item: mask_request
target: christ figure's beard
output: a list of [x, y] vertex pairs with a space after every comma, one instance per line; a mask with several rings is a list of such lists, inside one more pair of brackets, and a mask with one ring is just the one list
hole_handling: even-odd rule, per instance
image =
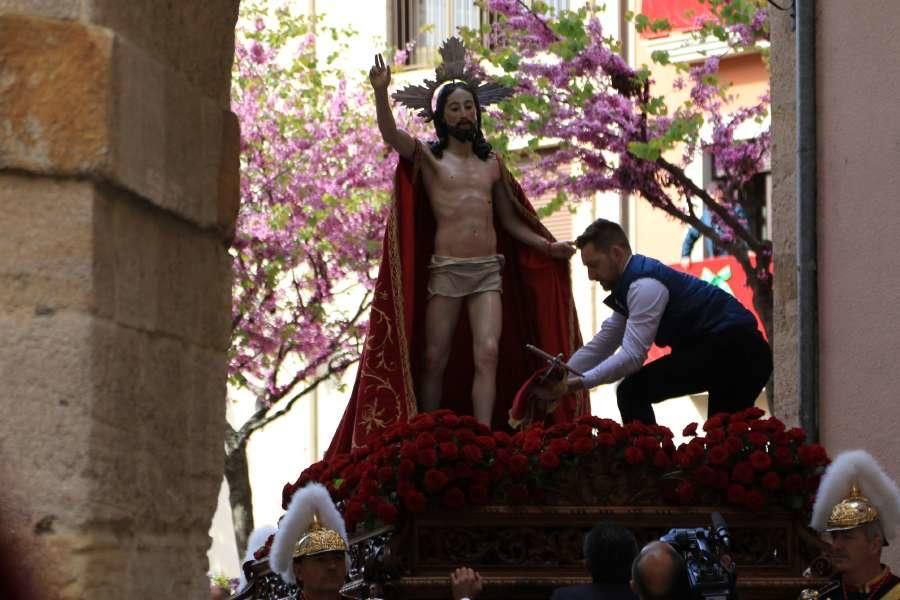
[[462, 127], [457, 126], [447, 125], [448, 133], [461, 142], [472, 142], [475, 137], [475, 130], [474, 126], [470, 125]]

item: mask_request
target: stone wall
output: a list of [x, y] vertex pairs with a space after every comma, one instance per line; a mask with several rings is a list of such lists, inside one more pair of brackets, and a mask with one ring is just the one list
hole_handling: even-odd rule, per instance
[[202, 598], [207, 594], [206, 563], [207, 534], [222, 474], [225, 378], [230, 318], [230, 266], [225, 244], [232, 230], [238, 202], [238, 125], [227, 104], [238, 0], [163, 3], [156, 0], [0, 0], [0, 253], [0, 394], [4, 416], [0, 423], [0, 543], [10, 544], [33, 574], [39, 599]]
[[795, 88], [794, 49], [795, 39], [788, 12], [770, 7], [771, 46], [770, 63], [771, 80], [772, 182], [772, 238], [774, 250], [774, 309], [773, 313], [775, 369], [775, 414], [790, 425], [799, 425], [798, 363], [796, 221], [796, 183], [794, 175], [796, 159], [795, 126]]

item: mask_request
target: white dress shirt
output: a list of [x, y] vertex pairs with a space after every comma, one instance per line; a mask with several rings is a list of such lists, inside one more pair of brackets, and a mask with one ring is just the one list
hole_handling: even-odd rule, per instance
[[583, 373], [583, 382], [585, 389], [617, 381], [639, 370], [645, 361], [669, 298], [668, 290], [661, 282], [652, 278], [640, 278], [631, 283], [627, 293], [628, 318], [617, 312], [604, 321], [599, 332], [570, 358], [568, 365], [577, 371]]

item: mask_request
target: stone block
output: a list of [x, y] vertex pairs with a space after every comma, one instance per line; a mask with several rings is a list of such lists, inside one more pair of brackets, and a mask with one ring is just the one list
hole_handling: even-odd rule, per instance
[[0, 15], [0, 118], [0, 168], [15, 168], [38, 173], [76, 173], [95, 170], [108, 163], [110, 129], [109, 110], [110, 71], [113, 36], [108, 30], [89, 27], [70, 21], [61, 21], [16, 15]]
[[0, 0], [0, 14], [18, 14], [60, 19], [77, 19], [82, 16], [83, 0]]
[[178, 72], [192, 85], [198, 87], [204, 95], [215, 100], [218, 109], [226, 109], [229, 105], [231, 68], [234, 51], [234, 30], [238, 15], [239, 0], [206, 0], [202, 2], [161, 2], [157, 0], [84, 0], [84, 18], [90, 23], [107, 27], [123, 38], [145, 50], [149, 55]]
[[65, 22], [17, 15], [2, 15], [0, 23], [0, 115], [0, 167], [42, 174], [83, 176], [109, 181], [203, 228], [226, 229], [231, 224], [238, 181], [235, 117], [171, 66], [123, 38], [117, 38], [108, 30], [71, 21]]
[[93, 305], [93, 185], [89, 182], [43, 179], [13, 174], [1, 174], [0, 179], [0, 269], [0, 313], [47, 316], [68, 307], [90, 310]]

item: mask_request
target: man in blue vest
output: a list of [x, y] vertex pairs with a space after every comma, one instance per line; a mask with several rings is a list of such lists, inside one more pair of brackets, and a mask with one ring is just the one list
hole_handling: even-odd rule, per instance
[[[584, 376], [570, 376], [558, 385], [537, 389], [538, 396], [548, 401], [568, 392], [622, 380], [617, 390], [617, 400], [623, 423], [636, 420], [646, 423], [656, 423], [652, 404], [671, 398], [709, 391], [708, 414], [739, 411], [752, 405], [768, 380], [773, 367], [771, 349], [758, 330], [756, 318], [730, 294], [693, 276], [675, 270], [652, 258], [632, 253], [628, 239], [619, 224], [599, 218], [575, 241], [590, 279], [599, 283], [610, 294], [604, 302], [615, 312], [601, 325], [601, 330], [569, 359], [568, 365]], [[671, 346], [670, 354], [644, 365], [650, 347], [653, 342], [662, 347]]]

